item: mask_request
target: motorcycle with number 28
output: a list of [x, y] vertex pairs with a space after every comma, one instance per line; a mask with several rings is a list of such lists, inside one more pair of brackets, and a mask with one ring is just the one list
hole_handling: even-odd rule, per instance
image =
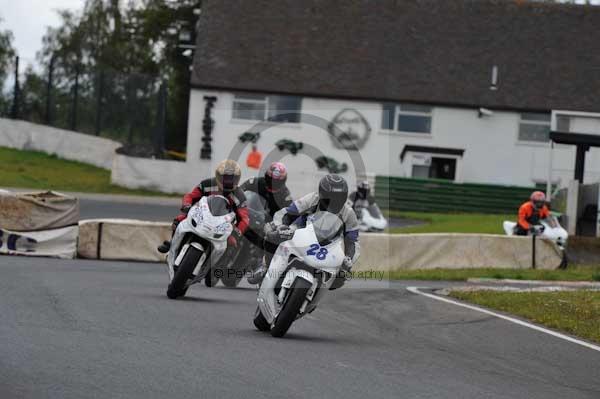
[[269, 331], [273, 337], [283, 337], [294, 321], [314, 311], [320, 301], [328, 290], [338, 288], [343, 284], [344, 276], [338, 276], [344, 260], [343, 224], [338, 216], [328, 212], [318, 212], [307, 217], [305, 227], [296, 229], [290, 239], [281, 243], [275, 253], [260, 287], [257, 300], [258, 304], [254, 318], [254, 324], [260, 331]]

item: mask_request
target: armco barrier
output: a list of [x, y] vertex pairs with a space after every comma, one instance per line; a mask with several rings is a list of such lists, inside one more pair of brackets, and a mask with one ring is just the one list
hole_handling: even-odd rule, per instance
[[170, 223], [151, 222], [125, 219], [94, 219], [81, 221], [79, 225], [79, 239], [77, 252], [80, 258], [115, 260], [128, 260], [158, 262], [164, 261], [165, 256], [157, 251], [157, 246], [165, 240], [170, 239], [171, 235]]
[[[443, 268], [530, 268], [532, 264], [532, 239], [528, 237], [512, 237], [497, 235], [456, 234], [361, 234], [361, 256], [354, 270], [358, 271], [375, 270], [424, 269]], [[165, 257], [156, 250], [157, 245], [171, 236], [170, 224], [121, 219], [95, 219], [80, 222], [80, 233], [78, 251], [79, 257], [96, 259], [151, 261], [163, 262]], [[561, 254], [556, 246], [551, 242], [538, 239], [536, 247], [536, 267], [542, 269], [557, 269], [561, 262]]]

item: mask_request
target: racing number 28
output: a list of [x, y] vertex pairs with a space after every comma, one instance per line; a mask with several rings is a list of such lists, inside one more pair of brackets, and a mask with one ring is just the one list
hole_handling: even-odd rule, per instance
[[322, 247], [318, 244], [315, 243], [310, 246], [306, 253], [306, 254], [310, 256], [314, 256], [319, 260], [324, 260], [326, 257], [328, 252], [327, 248], [323, 247]]

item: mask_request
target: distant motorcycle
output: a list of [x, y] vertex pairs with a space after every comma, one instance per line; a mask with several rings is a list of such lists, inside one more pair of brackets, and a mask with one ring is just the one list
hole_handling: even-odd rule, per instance
[[262, 244], [264, 237], [264, 227], [266, 223], [270, 222], [271, 218], [266, 206], [266, 201], [259, 195], [255, 192], [251, 191], [244, 191], [248, 207], [250, 224], [236, 251], [220, 273], [223, 284], [228, 287], [236, 287], [242, 279], [244, 275], [249, 275], [253, 272], [260, 266], [263, 255]]
[[344, 258], [343, 223], [337, 216], [327, 212], [317, 212], [307, 218], [306, 227], [295, 230], [291, 239], [281, 243], [276, 251], [260, 287], [257, 300], [258, 304], [254, 318], [254, 324], [260, 331], [269, 331], [273, 337], [283, 337], [294, 321], [314, 311], [325, 293], [334, 285], [341, 286], [340, 279], [336, 277], [342, 265]]
[[367, 232], [381, 232], [385, 230], [388, 226], [388, 221], [383, 215], [378, 205], [373, 203], [367, 207], [358, 208], [357, 215], [359, 218], [359, 227], [360, 231]]
[[[170, 250], [167, 256], [167, 264], [170, 283], [167, 290], [167, 295], [171, 300], [184, 296], [191, 285], [206, 279], [211, 279], [213, 269], [225, 252], [227, 247], [227, 238], [231, 235], [236, 218], [226, 198], [219, 195], [203, 197], [189, 210], [187, 218], [180, 222], [173, 237]], [[207, 282], [207, 286], [214, 286], [214, 283]]]
[[[534, 230], [533, 234], [541, 238], [547, 239], [555, 242], [558, 247], [562, 252], [563, 258], [560, 267], [563, 268], [567, 266], [567, 260], [566, 249], [568, 238], [568, 233], [560, 224], [556, 216], [552, 215], [547, 218], [542, 220], [541, 220], [539, 224], [534, 226]], [[507, 236], [511, 236], [515, 235], [517, 223], [509, 221], [504, 221], [502, 226]]]

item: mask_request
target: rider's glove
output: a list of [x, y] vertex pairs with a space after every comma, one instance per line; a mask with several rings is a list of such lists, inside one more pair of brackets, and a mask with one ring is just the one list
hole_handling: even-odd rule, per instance
[[180, 210], [184, 213], [187, 214], [191, 208], [191, 205], [187, 204], [185, 205], [183, 205]]
[[237, 247], [238, 243], [242, 236], [242, 235], [238, 228], [234, 227], [232, 232], [228, 238], [227, 241], [229, 246], [233, 247]]
[[265, 235], [267, 235], [277, 230], [277, 227], [275, 223], [273, 222], [269, 222], [264, 225], [264, 231]]
[[296, 226], [291, 226], [281, 225], [277, 227], [277, 230], [280, 240], [285, 241], [290, 240], [293, 236], [296, 229]]

